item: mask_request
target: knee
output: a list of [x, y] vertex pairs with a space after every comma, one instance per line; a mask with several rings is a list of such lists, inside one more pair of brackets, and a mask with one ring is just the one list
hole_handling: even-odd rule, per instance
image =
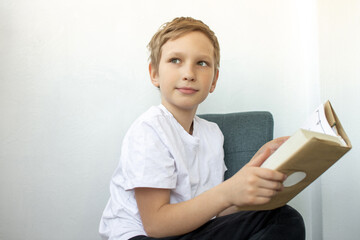
[[283, 223], [297, 232], [299, 239], [305, 239], [305, 226], [303, 218], [299, 212], [295, 209], [290, 206], [286, 205], [278, 209], [280, 210], [279, 215], [278, 221]]
[[294, 219], [299, 221], [299, 223], [304, 223], [303, 219], [300, 213], [295, 209], [288, 205], [286, 205], [280, 208], [280, 214], [286, 216], [287, 219]]

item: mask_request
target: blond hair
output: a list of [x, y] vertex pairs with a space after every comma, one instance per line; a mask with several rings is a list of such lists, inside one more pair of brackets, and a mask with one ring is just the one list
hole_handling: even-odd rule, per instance
[[162, 47], [167, 41], [171, 39], [173, 40], [178, 38], [187, 33], [197, 31], [201, 32], [207, 36], [211, 42], [214, 48], [215, 72], [216, 72], [220, 65], [220, 49], [219, 44], [214, 32], [205, 24], [201, 21], [190, 17], [181, 17], [173, 19], [171, 22], [168, 22], [162, 25], [152, 38], [148, 45], [150, 53], [149, 59], [153, 69], [158, 70], [160, 60], [162, 51]]

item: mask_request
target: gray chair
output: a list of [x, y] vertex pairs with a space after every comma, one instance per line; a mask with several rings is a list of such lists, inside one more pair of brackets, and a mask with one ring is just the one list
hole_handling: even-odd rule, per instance
[[224, 142], [225, 162], [228, 170], [225, 174], [225, 179], [227, 179], [233, 175], [248, 162], [261, 146], [267, 142], [273, 139], [273, 118], [271, 113], [262, 111], [263, 112], [245, 112], [222, 114], [205, 114], [198, 116], [218, 124], [224, 136]]

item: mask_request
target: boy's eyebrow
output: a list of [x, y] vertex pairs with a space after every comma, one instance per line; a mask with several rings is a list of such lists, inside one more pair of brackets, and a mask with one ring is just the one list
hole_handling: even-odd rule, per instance
[[[174, 51], [170, 52], [169, 52], [165, 55], [168, 56], [183, 56], [184, 54], [185, 53]], [[207, 53], [203, 54], [202, 53], [198, 55], [197, 58], [198, 58], [202, 59], [200, 58], [212, 59], [212, 55], [206, 54]]]
[[179, 55], [183, 55], [183, 53], [174, 51], [170, 51], [172, 52], [169, 52], [165, 55], [174, 55], [178, 56]]

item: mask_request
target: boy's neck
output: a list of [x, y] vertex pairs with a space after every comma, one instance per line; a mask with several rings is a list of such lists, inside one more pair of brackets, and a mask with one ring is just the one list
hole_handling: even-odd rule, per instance
[[164, 104], [163, 104], [165, 107], [174, 117], [184, 129], [186, 131], [190, 134], [192, 135], [193, 131], [193, 120], [196, 113], [197, 107], [193, 109], [188, 110], [175, 108], [176, 107], [171, 107]]

